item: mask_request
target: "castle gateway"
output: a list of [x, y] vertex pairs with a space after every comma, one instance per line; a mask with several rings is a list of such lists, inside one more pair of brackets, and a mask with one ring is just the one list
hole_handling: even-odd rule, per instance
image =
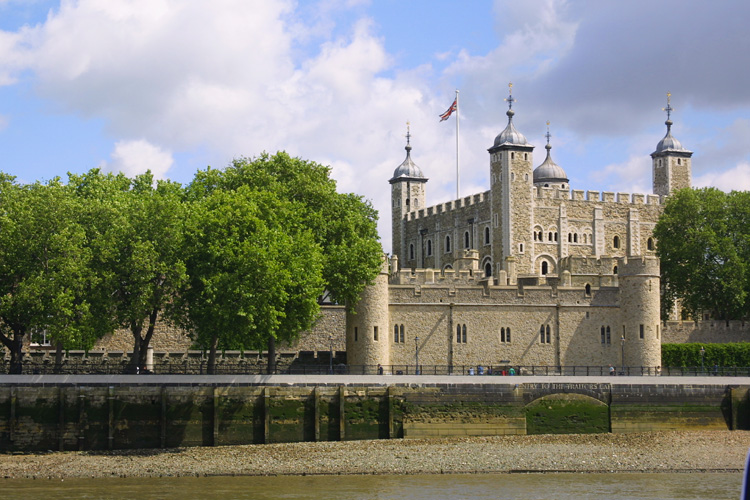
[[533, 147], [513, 125], [513, 98], [509, 95], [508, 123], [489, 149], [490, 190], [434, 206], [426, 206], [426, 177], [412, 159], [408, 135], [405, 158], [390, 180], [392, 196], [392, 256], [373, 285], [364, 292], [354, 314], [346, 315], [346, 355], [349, 365], [434, 365], [453, 366], [472, 365], [621, 366], [653, 368], [661, 365], [660, 298], [659, 266], [652, 234], [666, 196], [676, 190], [691, 186], [691, 154], [672, 136], [669, 104], [666, 134], [652, 154], [653, 195], [572, 190], [565, 171], [552, 160], [548, 132], [545, 160], [534, 169]]

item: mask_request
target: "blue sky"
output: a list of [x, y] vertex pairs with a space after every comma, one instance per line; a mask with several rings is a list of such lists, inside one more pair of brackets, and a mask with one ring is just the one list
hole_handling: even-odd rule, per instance
[[225, 166], [232, 158], [282, 150], [331, 166], [340, 189], [365, 195], [380, 211], [384, 249], [390, 250], [389, 177], [403, 159], [407, 120], [411, 123], [413, 158], [428, 178], [428, 204], [435, 204], [455, 198], [455, 121], [438, 122], [459, 88], [461, 99], [461, 196], [488, 189], [488, 147], [506, 124], [508, 83], [513, 81], [515, 124], [535, 147], [535, 165], [544, 161], [546, 121], [550, 121], [553, 160], [565, 169], [574, 189], [643, 193], [651, 191], [650, 154], [664, 134], [666, 92], [672, 92], [674, 135], [693, 152], [693, 184], [724, 189], [750, 189], [750, 38], [743, 23], [750, 18], [750, 4], [737, 0], [719, 2], [566, 0], [499, 1], [371, 0], [276, 1], [272, 0], [66, 0], [0, 0], [0, 169], [30, 183], [97, 167], [134, 174], [150, 169], [158, 176], [188, 183], [199, 168]]

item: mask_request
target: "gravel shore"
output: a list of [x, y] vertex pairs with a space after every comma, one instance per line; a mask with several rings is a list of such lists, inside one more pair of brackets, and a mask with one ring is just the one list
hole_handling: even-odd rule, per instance
[[102, 452], [51, 452], [43, 454], [0, 454], [0, 477], [11, 478], [153, 477], [170, 476], [349, 474], [400, 474], [522, 472], [527, 471], [608, 472], [727, 471], [742, 470], [750, 444], [750, 431], [711, 431], [707, 432], [670, 432], [626, 434], [509, 436], [438, 439], [434, 440], [392, 440], [302, 443]]

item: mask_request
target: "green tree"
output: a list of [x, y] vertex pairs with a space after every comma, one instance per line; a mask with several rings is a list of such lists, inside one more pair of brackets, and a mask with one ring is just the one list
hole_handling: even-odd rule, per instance
[[260, 349], [270, 340], [289, 340], [301, 331], [310, 327], [318, 314], [317, 298], [322, 291], [321, 266], [321, 251], [308, 230], [300, 221], [293, 204], [277, 199], [273, 193], [252, 191], [248, 186], [241, 186], [235, 191], [216, 190], [203, 199], [192, 204], [191, 221], [186, 231], [186, 248], [189, 284], [177, 301], [183, 312], [183, 325], [192, 331], [198, 344], [209, 349], [208, 373], [214, 373], [217, 348]]
[[655, 228], [654, 234], [658, 241], [657, 253], [661, 260], [662, 281], [664, 292], [662, 303], [665, 311], [669, 311], [678, 298], [684, 310], [695, 317], [703, 311], [710, 311], [717, 319], [742, 319], [750, 313], [750, 199], [749, 192], [734, 192], [727, 194], [714, 188], [680, 190], [668, 199], [664, 211]]
[[86, 234], [78, 219], [79, 205], [69, 190], [56, 179], [44, 184], [17, 185], [11, 177], [3, 176], [0, 180], [0, 202], [3, 208], [0, 218], [0, 341], [11, 351], [11, 372], [19, 373], [21, 369], [23, 338], [33, 331], [44, 330], [58, 346], [77, 346], [90, 347], [94, 340], [87, 291], [97, 284], [89, 266], [91, 254], [86, 245]]
[[70, 183], [73, 190], [87, 202], [84, 217], [90, 243], [95, 255], [92, 266], [100, 281], [91, 302], [97, 313], [99, 331], [110, 331], [116, 327], [128, 328], [133, 336], [133, 353], [129, 370], [145, 366], [147, 350], [159, 321], [169, 321], [172, 302], [187, 280], [183, 254], [183, 233], [186, 215], [182, 187], [177, 183], [166, 181], [155, 182], [150, 172], [129, 179], [121, 174], [103, 174], [95, 168], [83, 176], [71, 176]]
[[[262, 193], [271, 193], [287, 215], [285, 219], [278, 221], [281, 227], [292, 225], [293, 229], [285, 229], [290, 234], [309, 234], [315, 247], [320, 249], [320, 278], [324, 287], [336, 301], [353, 307], [364, 287], [374, 279], [379, 270], [382, 252], [377, 233], [377, 213], [368, 202], [356, 195], [337, 193], [335, 181], [330, 178], [330, 168], [313, 162], [291, 157], [282, 151], [272, 156], [266, 153], [255, 159], [242, 158], [236, 160], [224, 170], [209, 169], [199, 172], [187, 190], [189, 199], [198, 201], [220, 191], [235, 193], [243, 189], [246, 196], [254, 200]], [[285, 330], [286, 336], [267, 334], [269, 354], [269, 370], [273, 369], [275, 341], [293, 339], [303, 327], [296, 327]], [[278, 222], [265, 218], [273, 229]], [[298, 324], [311, 324], [300, 320]], [[305, 270], [308, 276], [313, 270]]]

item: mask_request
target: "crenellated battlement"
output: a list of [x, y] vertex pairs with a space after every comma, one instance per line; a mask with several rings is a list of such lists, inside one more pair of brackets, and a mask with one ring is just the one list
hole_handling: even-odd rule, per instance
[[535, 189], [535, 199], [546, 199], [580, 201], [596, 203], [614, 203], [636, 205], [661, 205], [665, 203], [666, 196], [650, 194], [638, 194], [606, 192], [562, 189], [554, 187], [546, 187], [540, 186]]
[[410, 221], [441, 214], [443, 214], [477, 205], [486, 202], [490, 197], [490, 191], [479, 193], [425, 208], [410, 212], [406, 216], [406, 220]]
[[660, 263], [658, 257], [646, 256], [637, 256], [633, 257], [625, 257], [619, 260], [622, 262], [619, 265], [619, 273], [621, 277], [632, 276], [660, 276]]

